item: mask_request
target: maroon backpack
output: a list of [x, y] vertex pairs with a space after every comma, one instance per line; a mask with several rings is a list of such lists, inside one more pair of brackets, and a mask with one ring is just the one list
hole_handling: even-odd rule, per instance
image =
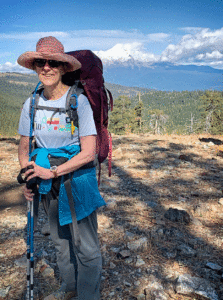
[[[108, 131], [108, 111], [113, 109], [113, 98], [111, 92], [106, 88], [104, 84], [103, 71], [103, 66], [101, 61], [99, 57], [95, 55], [92, 51], [88, 50], [80, 50], [76, 51], [68, 52], [66, 54], [73, 56], [83, 65], [79, 70], [72, 72], [66, 73], [63, 77], [63, 82], [69, 85], [73, 85], [79, 80], [80, 85], [89, 101], [93, 111], [93, 114], [97, 132], [97, 151], [98, 161], [100, 165], [108, 156], [109, 160], [109, 177], [111, 174], [111, 162], [112, 142], [111, 135]], [[99, 177], [100, 175], [100, 168], [99, 170]]]

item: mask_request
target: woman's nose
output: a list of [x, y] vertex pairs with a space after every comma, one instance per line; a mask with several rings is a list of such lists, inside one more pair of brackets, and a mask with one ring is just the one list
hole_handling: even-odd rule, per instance
[[51, 68], [48, 63], [48, 62], [47, 60], [44, 66], [44, 69], [50, 69]]

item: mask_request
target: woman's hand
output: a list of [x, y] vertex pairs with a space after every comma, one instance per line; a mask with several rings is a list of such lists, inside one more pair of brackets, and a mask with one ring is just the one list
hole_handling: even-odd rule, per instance
[[28, 169], [24, 174], [25, 178], [26, 176], [28, 181], [29, 180], [35, 177], [38, 177], [45, 180], [54, 178], [54, 174], [48, 169], [41, 167], [35, 164], [36, 163], [32, 161], [27, 164], [27, 166], [28, 166], [32, 165], [33, 167], [32, 169]]
[[24, 187], [23, 193], [27, 201], [33, 201], [34, 194], [31, 189], [27, 189], [26, 184]]

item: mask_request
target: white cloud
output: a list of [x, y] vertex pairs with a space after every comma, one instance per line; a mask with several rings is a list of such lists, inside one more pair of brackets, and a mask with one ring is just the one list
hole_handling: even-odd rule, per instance
[[[16, 55], [15, 51], [21, 51], [14, 48], [11, 53], [14, 61], [22, 52], [29, 50], [34, 50], [36, 42], [40, 37], [51, 35], [57, 37], [64, 45], [66, 51], [71, 51], [79, 49], [91, 49], [102, 59], [105, 64], [110, 64], [114, 62], [135, 62], [150, 65], [156, 62], [168, 62], [176, 64], [186, 64], [205, 65], [220, 69], [223, 69], [223, 28], [215, 30], [211, 30], [207, 28], [191, 27], [187, 27], [179, 29], [185, 33], [178, 42], [173, 42], [174, 37], [172, 34], [158, 33], [145, 34], [137, 30], [124, 31], [122, 30], [81, 30], [66, 32], [61, 31], [53, 32], [41, 32], [13, 34], [0, 34], [0, 42], [7, 41], [16, 40], [17, 48], [22, 46], [25, 50], [20, 52]], [[3, 63], [0, 67], [0, 71], [13, 71], [20, 72], [26, 70], [17, 64], [9, 63]], [[4, 55], [8, 51], [8, 47], [5, 53], [0, 53], [1, 59]]]
[[162, 42], [170, 37], [170, 34], [162, 33], [157, 33], [153, 34], [149, 34], [147, 35], [149, 39], [149, 40], [158, 42]]
[[14, 63], [14, 64], [9, 62], [5, 62], [7, 63], [0, 65], [0, 72], [16, 72], [27, 73], [31, 73], [32, 71], [22, 67], [23, 66], [18, 65], [18, 63]]
[[200, 54], [199, 54], [195, 57], [199, 60], [216, 60], [223, 59], [223, 54], [216, 50], [210, 53]]
[[[179, 43], [175, 45], [171, 44], [164, 50], [161, 56], [161, 61], [166, 61], [179, 64], [183, 64], [187, 63], [192, 64], [200, 64], [207, 65], [211, 58], [212, 59], [216, 60], [222, 59], [223, 47], [223, 28], [216, 30], [212, 31], [206, 28], [200, 30], [194, 34], [190, 34], [184, 35]], [[220, 63], [218, 66], [222, 64]]]
[[115, 61], [122, 62], [132, 61], [133, 59], [138, 62], [143, 62], [150, 65], [156, 62], [168, 62], [176, 64], [190, 64], [210, 66], [216, 68], [223, 69], [223, 28], [212, 31], [206, 28], [194, 28], [190, 30], [196, 33], [192, 34], [185, 34], [177, 44], [169, 44], [163, 52], [159, 55], [149, 52], [146, 49], [143, 42], [119, 43], [108, 50], [102, 51], [95, 51], [96, 54], [102, 59], [105, 64], [110, 64]]
[[71, 51], [77, 49], [82, 49], [103, 50], [107, 50], [115, 45], [119, 43], [133, 43], [138, 42], [146, 44], [151, 43], [161, 43], [166, 40], [171, 36], [165, 33], [158, 33], [146, 34], [134, 29], [129, 31], [117, 30], [80, 30], [65, 32], [61, 31], [53, 32], [32, 32], [34, 33], [26, 32], [22, 33], [0, 34], [0, 41], [4, 42], [16, 40], [20, 43], [28, 44], [29, 48], [31, 43], [35, 49], [35, 45], [39, 38], [46, 36], [54, 36], [60, 40], [64, 45], [66, 51]]

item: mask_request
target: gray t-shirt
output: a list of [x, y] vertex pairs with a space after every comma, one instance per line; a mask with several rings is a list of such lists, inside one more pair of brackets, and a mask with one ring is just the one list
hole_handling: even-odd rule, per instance
[[[79, 137], [93, 135], [97, 134], [95, 125], [93, 117], [93, 113], [90, 105], [88, 100], [85, 96], [81, 94], [78, 98], [78, 106], [77, 110], [79, 123], [79, 128], [75, 128], [72, 138], [71, 131], [71, 125], [68, 121], [67, 117], [69, 117], [64, 113], [55, 113], [50, 123], [50, 119], [54, 111], [40, 110], [36, 110], [34, 124], [34, 131], [33, 133], [36, 139], [37, 147], [52, 148], [57, 148], [70, 145], [79, 145]], [[19, 125], [18, 134], [25, 136], [30, 136], [30, 97], [24, 104], [20, 118]], [[39, 105], [43, 106], [54, 107], [65, 107], [67, 92], [58, 100], [47, 100], [41, 93], [39, 100]]]

